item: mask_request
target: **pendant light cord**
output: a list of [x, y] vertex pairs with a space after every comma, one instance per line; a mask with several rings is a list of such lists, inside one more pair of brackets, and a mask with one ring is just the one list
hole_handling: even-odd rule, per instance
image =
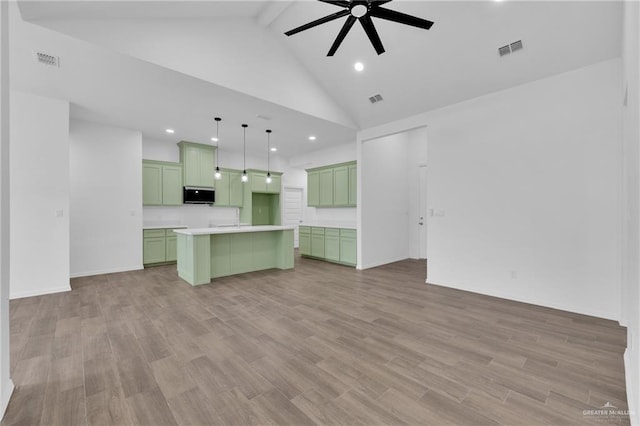
[[220, 152], [219, 147], [219, 123], [222, 119], [219, 117], [215, 117], [214, 119], [216, 122], [216, 169], [219, 169], [219, 156]]
[[266, 130], [268, 137], [268, 152], [267, 150], [268, 158], [268, 175], [270, 172], [270, 135], [272, 131], [273, 130], [268, 129]]
[[243, 161], [244, 171], [246, 174], [246, 128], [249, 126], [246, 124], [242, 124], [243, 130]]

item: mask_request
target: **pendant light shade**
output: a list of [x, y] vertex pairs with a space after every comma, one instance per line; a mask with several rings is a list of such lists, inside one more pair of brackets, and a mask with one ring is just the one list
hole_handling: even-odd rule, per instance
[[273, 181], [272, 180], [270, 172], [270, 135], [272, 131], [270, 128], [266, 130], [268, 141], [267, 153], [268, 157], [268, 165], [266, 179], [266, 183], [269, 184]]
[[248, 176], [246, 170], [246, 128], [249, 126], [246, 124], [242, 124], [243, 130], [243, 173], [241, 179], [242, 182], [244, 183], [248, 182]]
[[219, 145], [219, 124], [222, 118], [218, 117], [213, 118], [216, 122], [216, 135], [215, 139], [216, 145], [218, 149], [216, 151], [216, 167], [214, 176], [217, 180], [221, 179], [221, 174], [219, 166], [219, 158], [220, 154]]

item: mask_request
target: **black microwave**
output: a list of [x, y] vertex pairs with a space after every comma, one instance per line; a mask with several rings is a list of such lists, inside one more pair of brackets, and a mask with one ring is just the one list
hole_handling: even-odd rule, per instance
[[183, 189], [183, 204], [213, 204], [215, 200], [215, 191], [213, 188], [199, 187], [195, 187], [185, 186]]

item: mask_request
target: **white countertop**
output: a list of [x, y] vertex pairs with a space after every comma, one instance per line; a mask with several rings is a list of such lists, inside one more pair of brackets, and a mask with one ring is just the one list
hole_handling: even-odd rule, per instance
[[223, 227], [206, 228], [183, 229], [174, 231], [176, 234], [189, 235], [203, 235], [228, 234], [254, 232], [276, 231], [285, 230], [291, 230], [296, 229], [294, 225], [277, 226], [269, 225], [264, 226], [247, 226], [231, 227], [227, 226]]
[[166, 229], [183, 229], [188, 227], [185, 225], [150, 225], [148, 226], [143, 226], [143, 230]]
[[332, 228], [353, 229], [357, 229], [357, 225], [353, 222], [341, 221], [307, 221], [300, 223], [300, 226], [321, 227]]

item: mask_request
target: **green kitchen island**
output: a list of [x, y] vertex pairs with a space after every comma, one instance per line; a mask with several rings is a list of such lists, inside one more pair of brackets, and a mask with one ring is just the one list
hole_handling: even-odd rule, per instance
[[292, 269], [294, 265], [294, 225], [288, 226], [243, 226], [189, 229], [179, 229], [173, 230], [177, 236], [177, 267], [179, 277], [194, 286], [209, 283], [215, 278], [274, 268], [281, 269]]

